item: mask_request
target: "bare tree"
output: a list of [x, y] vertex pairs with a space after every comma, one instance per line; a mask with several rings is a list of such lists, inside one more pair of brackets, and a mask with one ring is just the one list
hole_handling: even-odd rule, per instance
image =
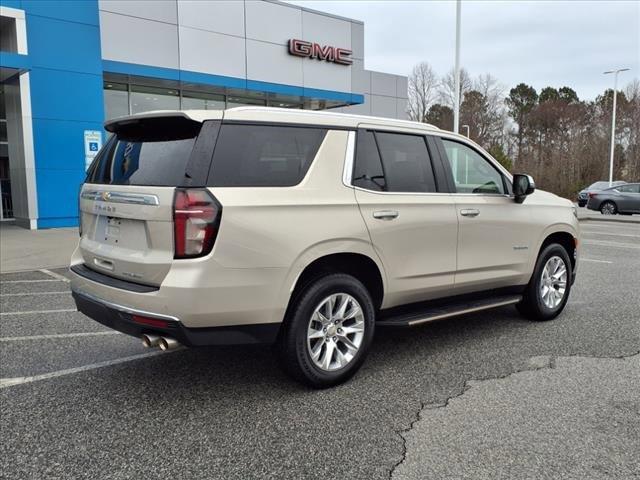
[[438, 77], [430, 65], [426, 62], [422, 62], [414, 66], [408, 80], [408, 113], [411, 120], [422, 122], [426, 122], [427, 113], [435, 98], [438, 84]]
[[[439, 85], [439, 102], [444, 105], [448, 106], [453, 109], [455, 100], [455, 74], [453, 69], [443, 76]], [[473, 82], [469, 74], [466, 69], [461, 68], [460, 73], [460, 99], [462, 100], [465, 93], [473, 89]]]

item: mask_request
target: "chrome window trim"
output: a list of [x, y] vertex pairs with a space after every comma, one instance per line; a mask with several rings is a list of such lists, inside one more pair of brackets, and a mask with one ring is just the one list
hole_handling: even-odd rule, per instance
[[95, 190], [90, 190], [88, 191], [84, 191], [80, 194], [82, 199], [106, 202], [109, 203], [116, 203], [142, 205], [159, 206], [159, 200], [157, 196], [152, 194], [127, 193], [121, 192], [115, 192]]
[[154, 318], [177, 322], [181, 321], [175, 316], [160, 314], [156, 313], [124, 306], [116, 303], [101, 299], [91, 294], [85, 292], [81, 290], [72, 288], [72, 292], [76, 294], [103, 305], [125, 313], [139, 315]]
[[[356, 131], [350, 131], [347, 140], [347, 148], [345, 154], [344, 165], [344, 169], [342, 173], [342, 183], [347, 187], [364, 192], [373, 193], [377, 195], [409, 195], [432, 196], [452, 196], [456, 195], [466, 197], [501, 197], [513, 199], [513, 195], [506, 193], [468, 193], [446, 192], [386, 192], [378, 190], [371, 190], [353, 185], [352, 181], [353, 171], [353, 167], [355, 160], [355, 149]], [[503, 166], [482, 154], [482, 152], [476, 152], [494, 165], [498, 166], [500, 173], [504, 173], [505, 171]], [[418, 133], [400, 132], [423, 136], [440, 137], [440, 132]], [[447, 137], [455, 140], [459, 140], [470, 148], [477, 151], [477, 148], [473, 145], [461, 140], [455, 135], [451, 135]], [[506, 172], [510, 181], [513, 181], [510, 173]], [[384, 130], [392, 132], [395, 130]]]
[[476, 198], [479, 197], [503, 197], [513, 199], [513, 196], [508, 194], [479, 194], [467, 193], [433, 192], [393, 192], [379, 191], [371, 190], [356, 186], [348, 185], [349, 187], [360, 191], [381, 195], [408, 195], [431, 196], [467, 196]]

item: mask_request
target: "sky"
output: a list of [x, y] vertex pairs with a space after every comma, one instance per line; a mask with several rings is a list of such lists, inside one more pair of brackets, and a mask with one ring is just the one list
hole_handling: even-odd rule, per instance
[[[575, 0], [564, 1], [462, 0], [462, 15], [461, 65], [473, 76], [488, 73], [496, 77], [505, 87], [510, 88], [521, 82], [534, 86], [538, 91], [546, 86], [560, 87], [565, 85], [574, 88], [581, 99], [592, 100], [606, 89], [614, 87], [612, 75], [603, 75], [604, 71], [626, 67], [632, 70], [620, 74], [620, 88], [635, 78], [640, 78], [640, 0], [617, 1]], [[453, 68], [455, 55], [455, 2], [451, 0], [433, 1], [365, 1], [337, 1], [306, 0], [289, 2], [310, 8], [363, 21], [365, 25], [365, 69], [408, 75], [415, 64], [426, 60], [440, 76]]]

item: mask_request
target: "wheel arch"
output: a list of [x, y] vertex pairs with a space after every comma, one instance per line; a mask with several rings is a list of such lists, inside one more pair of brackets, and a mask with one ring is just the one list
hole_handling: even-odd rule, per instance
[[610, 203], [614, 205], [616, 212], [618, 212], [620, 211], [618, 205], [616, 201], [608, 198], [606, 199], [604, 199], [599, 202], [597, 208], [598, 211], [601, 211], [602, 206], [606, 203]]
[[576, 258], [574, 255], [574, 251], [578, 246], [576, 242], [578, 238], [577, 233], [572, 231], [569, 229], [557, 229], [557, 230], [546, 232], [541, 241], [534, 260], [533, 261], [534, 266], [542, 251], [549, 245], [553, 243], [560, 244], [566, 251], [569, 257], [571, 263], [572, 271], [574, 271], [576, 266]]
[[371, 295], [375, 308], [379, 309], [383, 300], [385, 289], [385, 277], [380, 265], [371, 256], [361, 252], [347, 251], [349, 252], [335, 252], [316, 257], [307, 263], [297, 274], [288, 291], [288, 298], [285, 316], [297, 295], [313, 280], [328, 273], [345, 273], [353, 276], [362, 282]]

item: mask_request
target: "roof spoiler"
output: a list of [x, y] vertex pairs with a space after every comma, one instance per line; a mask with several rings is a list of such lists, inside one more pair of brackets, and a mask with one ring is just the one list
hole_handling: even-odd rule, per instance
[[191, 122], [199, 124], [202, 122], [195, 119], [186, 111], [164, 110], [166, 111], [151, 111], [117, 118], [106, 121], [104, 125], [105, 130], [112, 133], [117, 133], [122, 130], [126, 130], [132, 126], [136, 125], [140, 125], [144, 123], [156, 123], [152, 120], [163, 119], [163, 120], [178, 119], [183, 121], [179, 123], [191, 123]]

